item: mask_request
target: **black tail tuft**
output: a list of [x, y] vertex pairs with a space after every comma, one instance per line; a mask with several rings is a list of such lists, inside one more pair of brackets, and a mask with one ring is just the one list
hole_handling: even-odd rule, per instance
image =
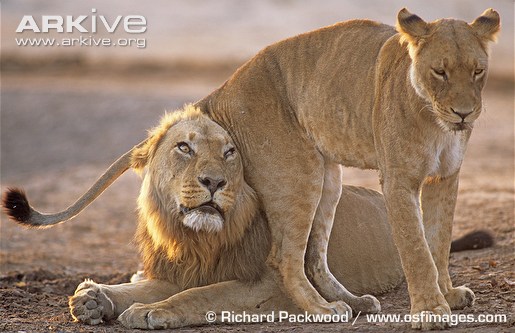
[[8, 188], [4, 194], [2, 198], [2, 204], [4, 212], [14, 221], [25, 225], [30, 224], [29, 221], [32, 214], [32, 210], [30, 206], [25, 193], [23, 190], [16, 188]]
[[489, 247], [493, 245], [494, 241], [493, 237], [490, 232], [482, 230], [478, 230], [480, 231], [475, 231], [467, 234], [451, 243], [451, 248], [450, 252], [456, 252], [460, 251], [481, 249]]

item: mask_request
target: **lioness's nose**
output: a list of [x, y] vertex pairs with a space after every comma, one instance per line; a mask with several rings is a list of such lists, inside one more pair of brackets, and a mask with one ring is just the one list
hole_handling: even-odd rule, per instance
[[462, 121], [464, 121], [466, 117], [472, 113], [472, 111], [466, 110], [456, 110], [452, 108], [451, 107], [452, 112], [456, 114], [461, 117]]
[[210, 191], [211, 195], [212, 195], [219, 189], [226, 185], [227, 182], [222, 178], [218, 178], [216, 179], [209, 177], [198, 177], [199, 182]]

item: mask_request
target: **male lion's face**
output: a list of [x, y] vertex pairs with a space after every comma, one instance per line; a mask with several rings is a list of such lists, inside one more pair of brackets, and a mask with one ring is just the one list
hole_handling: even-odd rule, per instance
[[472, 128], [473, 123], [479, 116], [482, 110], [481, 92], [486, 80], [488, 67], [488, 42], [493, 41], [500, 28], [500, 21], [498, 13], [491, 9], [487, 10], [472, 23], [451, 19], [444, 19], [429, 23], [404, 9], [399, 12], [397, 28], [401, 34], [402, 41], [407, 41], [412, 64], [410, 70], [411, 83], [418, 95], [425, 99], [428, 103], [427, 109], [433, 113], [438, 124], [446, 130], [459, 131]]
[[158, 198], [161, 202], [161, 206], [171, 210], [167, 213], [178, 214], [184, 225], [195, 231], [218, 232], [223, 228], [225, 219], [232, 213], [232, 209], [241, 194], [243, 186], [243, 168], [241, 159], [229, 135], [217, 124], [206, 118], [191, 120], [183, 120], [171, 127], [161, 140], [149, 165], [148, 173], [155, 185]]

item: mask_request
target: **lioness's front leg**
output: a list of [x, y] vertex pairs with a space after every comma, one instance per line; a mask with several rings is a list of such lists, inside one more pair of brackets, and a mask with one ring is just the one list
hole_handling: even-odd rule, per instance
[[422, 206], [425, 235], [427, 241], [434, 261], [438, 271], [438, 283], [441, 291], [444, 295], [451, 309], [460, 309], [473, 304], [475, 297], [473, 292], [468, 288], [464, 286], [453, 288], [448, 269], [449, 257], [451, 241], [453, 220], [458, 188], [458, 173], [444, 179], [435, 179], [425, 183], [422, 192]]
[[333, 275], [329, 270], [327, 263], [327, 250], [335, 215], [336, 209], [342, 193], [342, 170], [340, 165], [326, 160], [322, 194], [315, 216], [308, 241], [308, 246], [306, 252], [306, 272], [321, 295], [328, 301], [336, 301], [341, 300], [349, 304], [354, 312], [359, 312], [374, 313], [380, 311], [380, 303], [376, 298], [370, 295], [366, 295], [358, 297], [349, 292]]
[[105, 320], [109, 320], [117, 317], [135, 302], [144, 303], [152, 303], [163, 300], [180, 291], [179, 287], [168, 282], [160, 280], [144, 280], [133, 283], [127, 283], [115, 285], [110, 285], [98, 284], [90, 280], [86, 280], [78, 286], [74, 294], [69, 301], [70, 311], [74, 319], [81, 322], [92, 325], [98, 324]]
[[129, 328], [156, 329], [174, 328], [207, 324], [217, 322], [224, 322], [228, 323], [232, 322], [221, 315], [223, 310], [228, 314], [233, 313], [239, 315], [244, 314], [272, 314], [276, 317], [279, 310], [291, 313], [299, 312], [299, 310], [284, 293], [272, 277], [268, 276], [260, 281], [252, 283], [233, 280], [196, 288], [189, 289], [175, 295], [163, 301], [151, 304], [134, 304], [117, 318], [123, 325]]
[[412, 327], [425, 329], [446, 328], [449, 324], [430, 315], [450, 315], [450, 308], [438, 285], [438, 273], [429, 248], [424, 235], [420, 197], [421, 181], [405, 173], [399, 174], [391, 173], [383, 176], [383, 190], [387, 207], [388, 219], [391, 225], [393, 237], [399, 253], [407, 282], [411, 303], [411, 314], [417, 316], [417, 320], [412, 321]]

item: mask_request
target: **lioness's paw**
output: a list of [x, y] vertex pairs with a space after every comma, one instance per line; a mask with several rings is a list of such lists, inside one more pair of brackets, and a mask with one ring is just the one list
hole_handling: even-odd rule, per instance
[[445, 295], [445, 299], [446, 299], [449, 305], [452, 310], [459, 310], [469, 306], [473, 305], [475, 300], [475, 296], [472, 290], [464, 286], [458, 286], [460, 287], [453, 288]]
[[418, 311], [412, 312], [411, 319], [413, 329], [429, 330], [433, 330], [440, 329], [438, 330], [446, 329], [450, 327], [449, 319], [451, 314], [451, 310], [447, 304], [441, 304], [429, 310]]
[[114, 317], [114, 305], [110, 298], [105, 293], [102, 289], [102, 286], [90, 280], [86, 280], [78, 286], [73, 296], [69, 300], [70, 312], [75, 320], [81, 322], [91, 325], [96, 325], [100, 323], [105, 319], [105, 321]]
[[118, 317], [118, 321], [124, 326], [128, 328], [149, 329], [159, 329], [176, 328], [182, 326], [177, 316], [169, 310], [163, 309], [151, 304], [134, 303], [133, 305], [126, 310]]
[[351, 304], [354, 311], [354, 312], [369, 313], [377, 313], [381, 311], [381, 306], [379, 301], [374, 296], [370, 295], [363, 295]]
[[348, 319], [352, 318], [353, 314], [352, 309], [349, 305], [342, 301], [334, 301], [336, 302], [332, 302], [328, 303], [328, 311], [322, 312], [325, 314], [329, 314], [346, 315]]

